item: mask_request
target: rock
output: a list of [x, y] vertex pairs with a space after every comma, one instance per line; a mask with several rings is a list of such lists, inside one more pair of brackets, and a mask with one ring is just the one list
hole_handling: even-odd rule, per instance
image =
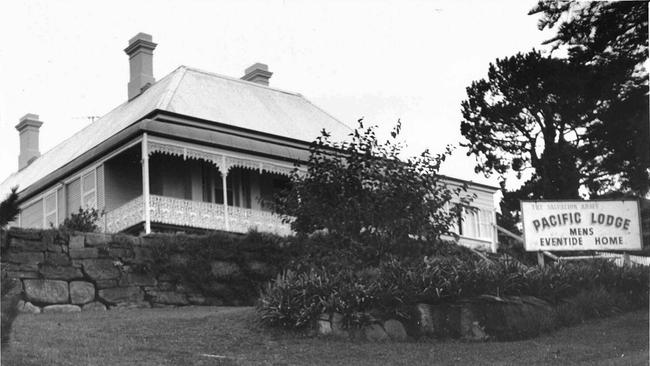
[[31, 229], [11, 228], [8, 233], [10, 237], [31, 240], [41, 240], [43, 231], [39, 229]]
[[70, 258], [75, 259], [97, 258], [98, 258], [98, 249], [96, 248], [84, 248], [72, 249], [72, 247], [69, 251]]
[[185, 254], [173, 253], [169, 258], [169, 263], [173, 266], [178, 267], [182, 267], [187, 265], [190, 259], [189, 260], [189, 255]]
[[187, 295], [188, 300], [190, 304], [195, 305], [208, 305], [208, 301], [205, 296], [204, 296], [200, 294], [192, 293]]
[[134, 255], [132, 250], [125, 248], [108, 248], [107, 251], [107, 255], [112, 258], [128, 259], [133, 257]]
[[5, 262], [21, 264], [28, 264], [33, 267], [34, 270], [38, 269], [38, 264], [44, 261], [44, 254], [40, 252], [16, 252], [10, 250], [3, 254], [3, 261]]
[[347, 330], [343, 328], [343, 315], [336, 312], [332, 314], [331, 319], [331, 324], [332, 332], [334, 335], [341, 336], [347, 336], [348, 334]]
[[372, 324], [364, 327], [364, 333], [366, 338], [371, 341], [380, 342], [386, 341], [390, 339], [382, 327], [378, 324]]
[[82, 306], [82, 311], [106, 311], [107, 309], [105, 305], [103, 303], [95, 301], [96, 302], [91, 302], [86, 304]]
[[80, 312], [81, 310], [80, 306], [68, 304], [64, 304], [62, 305], [50, 305], [43, 307], [42, 312], [45, 313], [67, 313]]
[[435, 331], [434, 328], [434, 324], [431, 312], [431, 307], [427, 304], [421, 303], [416, 305], [416, 312], [418, 319], [419, 332], [424, 335], [429, 336], [433, 336]]
[[119, 280], [119, 286], [153, 286], [157, 283], [155, 279], [151, 274], [131, 273], [125, 273]]
[[32, 304], [31, 302], [27, 301], [20, 300], [17, 305], [18, 311], [22, 313], [37, 314], [41, 313], [41, 308]]
[[57, 253], [62, 253], [64, 252], [63, 248], [60, 244], [56, 243], [48, 243], [47, 246], [47, 250], [48, 252]]
[[117, 287], [117, 280], [113, 279], [108, 279], [110, 280], [96, 280], [95, 282], [97, 289], [101, 289]]
[[81, 281], [72, 281], [69, 285], [70, 299], [73, 304], [85, 304], [90, 302], [94, 300], [95, 296], [95, 288], [93, 284], [89, 282]]
[[107, 246], [112, 240], [112, 234], [94, 233], [85, 233], [85, 243], [87, 247], [98, 247]]
[[38, 272], [34, 271], [22, 271], [19, 270], [15, 271], [8, 271], [6, 272], [8, 277], [12, 278], [31, 279], [36, 279], [41, 277], [41, 276]]
[[46, 253], [45, 254], [45, 263], [49, 264], [54, 265], [62, 266], [70, 264], [70, 260], [67, 254], [61, 253], [52, 252], [48, 252]]
[[318, 320], [317, 321], [317, 330], [318, 334], [324, 336], [332, 334], [332, 329], [328, 314], [321, 314]]
[[15, 249], [19, 251], [35, 251], [33, 252], [45, 251], [47, 248], [46, 244], [41, 240], [32, 240], [15, 237], [11, 239], [10, 247]]
[[384, 322], [383, 328], [386, 333], [392, 340], [397, 341], [407, 341], [407, 334], [403, 324], [399, 320], [391, 319]]
[[141, 263], [148, 262], [153, 260], [152, 250], [150, 248], [144, 247], [134, 247], [133, 250], [134, 255], [132, 261], [134, 263]]
[[477, 341], [483, 341], [487, 340], [488, 336], [480, 322], [477, 318], [477, 315], [473, 309], [471, 304], [463, 304], [460, 311], [460, 334], [462, 338], [466, 340]]
[[44, 278], [51, 279], [71, 280], [74, 279], [83, 278], [83, 275], [80, 269], [74, 267], [68, 266], [59, 266], [46, 264], [40, 267], [39, 271], [43, 276]]
[[114, 304], [130, 302], [142, 302], [144, 299], [144, 294], [139, 287], [119, 287], [115, 288], [102, 289], [98, 291], [98, 296], [105, 301], [109, 303]]
[[116, 265], [115, 261], [108, 259], [83, 259], [82, 262], [83, 270], [90, 278], [94, 280], [117, 279], [120, 274], [120, 270]]
[[213, 276], [217, 279], [227, 279], [239, 274], [240, 273], [240, 269], [238, 265], [234, 263], [230, 262], [222, 261], [213, 261], [211, 264], [211, 272]]
[[28, 300], [33, 302], [40, 303], [54, 304], [67, 303], [69, 298], [68, 283], [64, 281], [56, 280], [40, 280], [27, 279], [23, 281], [24, 285], [25, 294]]
[[140, 237], [124, 234], [118, 233], [113, 235], [111, 239], [111, 246], [123, 247], [128, 248], [138, 245], [141, 245], [141, 241]]
[[188, 305], [189, 301], [185, 295], [170, 291], [151, 291], [147, 293], [151, 298], [150, 302], [154, 303], [172, 305]]
[[83, 235], [71, 235], [69, 239], [69, 249], [80, 249], [84, 248], [84, 245], [85, 239]]

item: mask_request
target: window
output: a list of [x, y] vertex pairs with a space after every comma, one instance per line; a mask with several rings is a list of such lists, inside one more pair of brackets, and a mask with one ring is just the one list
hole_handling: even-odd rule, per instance
[[96, 173], [94, 169], [93, 171], [89, 172], [82, 176], [81, 181], [82, 190], [81, 193], [81, 206], [84, 208], [97, 208], [96, 182]]
[[43, 227], [46, 228], [50, 227], [51, 224], [55, 226], [58, 224], [57, 209], [58, 204], [57, 203], [57, 193], [53, 192], [45, 197], [44, 204], [44, 219]]
[[43, 228], [43, 200], [39, 198], [39, 200], [26, 207], [21, 210], [21, 226], [27, 228]]
[[67, 212], [67, 216], [77, 212], [81, 206], [81, 186], [80, 179], [78, 178], [71, 182], [66, 185], [66, 190], [67, 200], [66, 204]]

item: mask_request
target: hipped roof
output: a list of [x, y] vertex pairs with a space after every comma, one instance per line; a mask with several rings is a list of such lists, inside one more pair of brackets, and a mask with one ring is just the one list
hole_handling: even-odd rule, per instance
[[181, 66], [149, 88], [136, 98], [122, 104], [69, 138], [42, 155], [25, 168], [9, 176], [0, 186], [0, 198], [10, 191], [11, 187], [18, 186], [21, 191], [69, 163], [94, 147], [133, 124], [155, 110], [165, 111], [263, 133], [306, 142], [312, 142], [324, 128], [336, 139], [342, 140], [353, 130], [307, 100], [301, 95], [238, 79]]

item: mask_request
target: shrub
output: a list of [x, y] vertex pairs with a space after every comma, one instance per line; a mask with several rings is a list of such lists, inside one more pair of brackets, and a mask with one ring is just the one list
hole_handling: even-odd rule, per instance
[[[380, 266], [354, 270], [340, 270], [332, 271], [326, 268], [301, 273], [290, 271], [263, 289], [258, 307], [263, 323], [288, 328], [300, 328], [314, 321], [318, 315], [324, 312], [337, 312], [343, 314], [347, 326], [363, 326], [378, 317], [409, 318], [408, 306], [421, 302], [431, 304], [446, 303], [482, 295], [505, 296], [533, 296], [545, 299], [557, 305], [583, 291], [596, 291], [594, 297], [602, 297], [599, 289], [620, 294], [631, 307], [648, 306], [648, 273], [646, 268], [630, 267], [616, 267], [612, 262], [598, 261], [579, 263], [562, 263], [541, 268], [523, 266], [513, 261], [501, 260], [493, 262], [482, 260], [463, 260], [452, 257], [434, 257], [426, 261], [406, 262], [395, 258], [384, 262]], [[607, 314], [615, 304], [600, 301], [600, 308], [594, 305], [587, 314]], [[583, 309], [588, 300], [578, 307]]]
[[[333, 142], [325, 131], [311, 145], [306, 175], [294, 170], [291, 187], [277, 197], [274, 207], [275, 212], [296, 219], [291, 221], [292, 230], [306, 235], [324, 229], [342, 236], [347, 236], [352, 241], [368, 247], [365, 253], [374, 255], [376, 264], [394, 246], [411, 237], [422, 237], [432, 241], [449, 232], [449, 227], [456, 222], [463, 205], [468, 204], [471, 198], [460, 194], [466, 187], [450, 189], [446, 186], [438, 173], [438, 169], [449, 153], [450, 149], [439, 155], [433, 155], [426, 151], [416, 157], [403, 160], [401, 156], [404, 145], [397, 140], [401, 127], [399, 122], [391, 134], [392, 138], [383, 143], [378, 140], [374, 127], [365, 127], [360, 119], [359, 126], [351, 135], [351, 141]], [[454, 199], [460, 204], [450, 204]]]
[[64, 230], [86, 232], [95, 232], [99, 231], [99, 227], [97, 224], [102, 213], [94, 208], [79, 208], [78, 212], [70, 215], [70, 217], [66, 218], [63, 223], [60, 227], [60, 229]]

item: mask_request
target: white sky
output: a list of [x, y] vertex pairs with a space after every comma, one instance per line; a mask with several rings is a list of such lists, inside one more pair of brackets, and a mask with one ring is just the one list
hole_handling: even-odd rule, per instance
[[[537, 1], [197, 1], [3, 1], [0, 7], [0, 182], [17, 169], [18, 134], [14, 127], [25, 113], [36, 113], [44, 121], [39, 138], [42, 154], [89, 123], [88, 116], [101, 116], [126, 100], [129, 62], [123, 51], [131, 37], [139, 32], [151, 33], [158, 46], [154, 53], [154, 75], [159, 80], [181, 64], [236, 77], [242, 76], [245, 68], [256, 62], [266, 63], [274, 74], [270, 85], [283, 89], [298, 92], [353, 128], [359, 116], [389, 131], [399, 117], [403, 123], [403, 136], [412, 155], [428, 148], [439, 153], [447, 143], [457, 145], [460, 140], [460, 102], [466, 97], [465, 89], [472, 81], [486, 76], [488, 64], [496, 59], [537, 48], [551, 35], [536, 30], [537, 17], [526, 15]], [[486, 179], [473, 173], [474, 160], [459, 149], [443, 168], [443, 173], [465, 179], [496, 184], [496, 179]]]

